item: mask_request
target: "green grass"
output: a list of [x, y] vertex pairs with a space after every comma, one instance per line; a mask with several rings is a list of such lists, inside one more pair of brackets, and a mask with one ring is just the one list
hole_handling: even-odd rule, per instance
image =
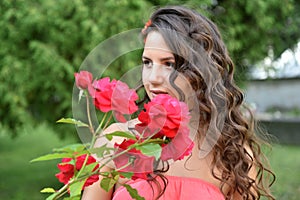
[[276, 181], [273, 187], [274, 194], [278, 200], [299, 200], [300, 198], [300, 146], [291, 146], [275, 145], [273, 148], [269, 158], [271, 165], [276, 176]]
[[[11, 200], [36, 200], [45, 199], [47, 195], [40, 194], [40, 190], [45, 187], [53, 187], [57, 189], [62, 185], [57, 180], [55, 176], [58, 171], [56, 164], [61, 160], [32, 163], [28, 162], [32, 159], [50, 152], [53, 148], [62, 146], [73, 143], [75, 141], [70, 139], [66, 140], [60, 140], [54, 132], [45, 125], [41, 125], [37, 127], [25, 130], [20, 136], [14, 139], [10, 138], [0, 130], [0, 199]], [[273, 150], [268, 155], [273, 169], [276, 175], [277, 179], [272, 189], [275, 196], [278, 200], [295, 200], [300, 198], [300, 146], [274, 145]]]
[[30, 128], [22, 133], [21, 132], [19, 137], [12, 139], [0, 132], [0, 192], [0, 199], [11, 200], [40, 200], [48, 196], [38, 192], [45, 187], [56, 187], [57, 189], [61, 186], [54, 175], [59, 172], [56, 165], [60, 160], [40, 162], [30, 163], [32, 159], [45, 154], [50, 153], [53, 148], [63, 146], [74, 142], [70, 139], [66, 140], [60, 140], [57, 135], [45, 125], [41, 125], [38, 127]]

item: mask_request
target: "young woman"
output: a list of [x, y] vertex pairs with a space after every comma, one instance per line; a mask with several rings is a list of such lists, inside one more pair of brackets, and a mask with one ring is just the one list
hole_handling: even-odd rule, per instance
[[[264, 164], [259, 142], [254, 132], [253, 119], [244, 117], [242, 110], [243, 94], [235, 84], [233, 79], [234, 65], [228, 53], [225, 45], [215, 24], [205, 17], [190, 9], [179, 6], [160, 8], [154, 12], [142, 31], [142, 35], [145, 42], [144, 51], [142, 56], [143, 66], [142, 76], [144, 88], [150, 100], [159, 94], [168, 94], [181, 100], [188, 104], [192, 117], [190, 124], [191, 136], [195, 143], [191, 156], [168, 165], [168, 169], [152, 180], [140, 180], [130, 181], [124, 180], [115, 186], [114, 191], [106, 192], [100, 188], [100, 181], [85, 189], [82, 199], [131, 199], [125, 188], [119, 185], [125, 182], [135, 188], [146, 199], [181, 199], [185, 200], [194, 199], [216, 200], [227, 199], [259, 199], [262, 195], [274, 200], [269, 191], [269, 187], [272, 180], [266, 179], [266, 175], [273, 177], [273, 173]], [[108, 128], [107, 132], [129, 128], [125, 125], [115, 124]], [[110, 170], [108, 167], [102, 170]]]

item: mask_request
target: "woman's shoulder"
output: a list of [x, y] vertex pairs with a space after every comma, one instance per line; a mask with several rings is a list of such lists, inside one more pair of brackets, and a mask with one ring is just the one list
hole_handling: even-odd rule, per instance
[[[103, 132], [98, 136], [97, 141], [95, 145], [98, 146], [100, 142], [100, 144], [102, 144], [104, 139], [103, 135], [112, 133], [117, 131], [121, 131], [128, 132], [135, 128], [135, 124], [139, 123], [138, 119], [133, 119], [123, 123], [113, 123], [103, 130]], [[106, 140], [106, 142], [115, 144], [113, 143], [117, 142], [122, 141], [124, 138], [116, 136], [115, 135], [111, 141]]]
[[[161, 198], [159, 199], [172, 199], [176, 200], [182, 199], [186, 200], [193, 199], [220, 200], [224, 200], [224, 197], [219, 188], [212, 184], [208, 182], [201, 179], [189, 177], [170, 176], [166, 175], [165, 177], [168, 181], [168, 183]], [[142, 179], [135, 180], [131, 180], [127, 182], [131, 187], [138, 190], [140, 195], [143, 196], [146, 200], [154, 198], [158, 193], [159, 189], [158, 187], [154, 182], [150, 182]], [[125, 199], [130, 199], [129, 195], [125, 187], [119, 187], [114, 193], [114, 200]], [[162, 187], [163, 183], [161, 178], [155, 179]], [[197, 193], [194, 192], [197, 191]]]
[[139, 123], [139, 121], [136, 117], [135, 119], [132, 119], [124, 123], [113, 123], [109, 126], [103, 131], [103, 134], [106, 134], [111, 133], [117, 131], [129, 131], [134, 128], [137, 123]]

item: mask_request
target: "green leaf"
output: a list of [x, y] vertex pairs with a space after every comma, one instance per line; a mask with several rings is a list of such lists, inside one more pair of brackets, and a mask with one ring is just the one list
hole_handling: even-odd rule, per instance
[[80, 200], [81, 199], [81, 195], [77, 195], [79, 196], [65, 197], [64, 200]]
[[70, 197], [75, 197], [81, 194], [82, 189], [84, 184], [86, 180], [87, 179], [83, 179], [83, 180], [76, 182], [70, 185], [69, 190], [70, 188]]
[[131, 179], [131, 177], [132, 177], [134, 173], [132, 172], [120, 172], [120, 175], [125, 177], [126, 178]]
[[110, 172], [111, 175], [115, 181], [119, 181], [118, 180], [120, 177], [120, 173], [117, 171], [114, 170]]
[[114, 176], [114, 180], [117, 182], [119, 180], [120, 176], [119, 174]]
[[103, 146], [95, 148], [89, 149], [90, 153], [95, 154], [100, 158], [104, 156], [102, 155], [108, 154], [110, 150], [114, 150], [114, 148], [108, 147], [107, 148], [107, 144], [104, 144]]
[[31, 162], [43, 161], [56, 159], [65, 158], [70, 158], [74, 155], [71, 153], [52, 153], [54, 154], [49, 154], [42, 156], [41, 156], [30, 161]]
[[52, 150], [55, 152], [65, 152], [70, 153], [79, 152], [83, 152], [86, 147], [84, 146], [86, 145], [80, 144], [73, 144], [60, 148], [56, 148]]
[[98, 163], [97, 162], [93, 163], [86, 165], [83, 169], [82, 167], [78, 173], [79, 174], [81, 175], [77, 178], [79, 178], [80, 176], [84, 176], [90, 174], [92, 171], [93, 173], [93, 171], [95, 167]]
[[55, 193], [56, 191], [52, 188], [44, 188], [39, 192], [44, 193]]
[[117, 181], [112, 178], [103, 178], [101, 181], [100, 185], [104, 190], [108, 192], [109, 190], [113, 188], [113, 187], [116, 182]]
[[109, 140], [111, 141], [113, 137], [114, 136], [118, 136], [132, 139], [136, 139], [136, 137], [130, 133], [128, 132], [117, 131], [112, 133], [106, 134], [105, 133], [105, 137]]
[[105, 172], [100, 172], [101, 177], [102, 176], [106, 176], [107, 177], [112, 173], [108, 172], [103, 171]]
[[145, 155], [150, 156], [154, 156], [156, 159], [157, 160], [160, 158], [162, 149], [160, 145], [159, 144], [147, 143], [147, 144], [135, 147], [137, 148], [135, 149], [141, 150], [141, 152]]
[[72, 118], [63, 118], [55, 122], [60, 123], [65, 123], [74, 124], [78, 126], [79, 127], [89, 127], [88, 125], [84, 123], [79, 120], [76, 120]]
[[54, 193], [52, 194], [45, 199], [47, 200], [52, 200], [56, 197], [57, 193]]
[[131, 187], [130, 185], [124, 184], [123, 186], [126, 188], [132, 198], [138, 200], [145, 200], [145, 198], [140, 196], [137, 191], [137, 190]]

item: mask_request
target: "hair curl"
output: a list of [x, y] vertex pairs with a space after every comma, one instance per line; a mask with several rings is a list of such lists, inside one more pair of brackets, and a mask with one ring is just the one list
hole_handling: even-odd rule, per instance
[[[158, 9], [152, 15], [150, 19], [151, 23], [143, 33], [145, 39], [148, 33], [154, 30], [161, 33], [167, 44], [174, 54], [176, 63], [174, 74], [170, 77], [170, 81], [175, 88], [179, 91], [181, 98], [184, 98], [183, 92], [173, 83], [179, 73], [182, 73], [190, 82], [197, 96], [200, 114], [199, 123], [199, 137], [206, 137], [212, 146], [214, 145], [212, 149], [214, 157], [211, 170], [212, 175], [221, 182], [220, 188], [226, 199], [232, 199], [235, 193], [239, 193], [244, 199], [258, 199], [262, 196], [266, 196], [269, 199], [274, 199], [269, 190], [270, 185], [274, 182], [275, 176], [270, 169], [266, 167], [265, 159], [260, 146], [262, 141], [256, 136], [254, 128], [254, 120], [250, 112], [250, 117], [246, 118], [242, 111], [241, 112], [244, 100], [243, 92], [235, 85], [233, 78], [234, 70], [234, 65], [231, 59], [217, 27], [212, 21], [193, 10], [180, 6], [171, 6]], [[255, 180], [249, 176], [249, 172], [252, 167], [257, 170], [257, 175]], [[208, 131], [214, 132], [213, 136], [209, 138]], [[216, 170], [220, 171], [221, 175], [216, 174]], [[265, 176], [271, 174], [272, 179]], [[225, 187], [230, 189], [225, 191]]]

